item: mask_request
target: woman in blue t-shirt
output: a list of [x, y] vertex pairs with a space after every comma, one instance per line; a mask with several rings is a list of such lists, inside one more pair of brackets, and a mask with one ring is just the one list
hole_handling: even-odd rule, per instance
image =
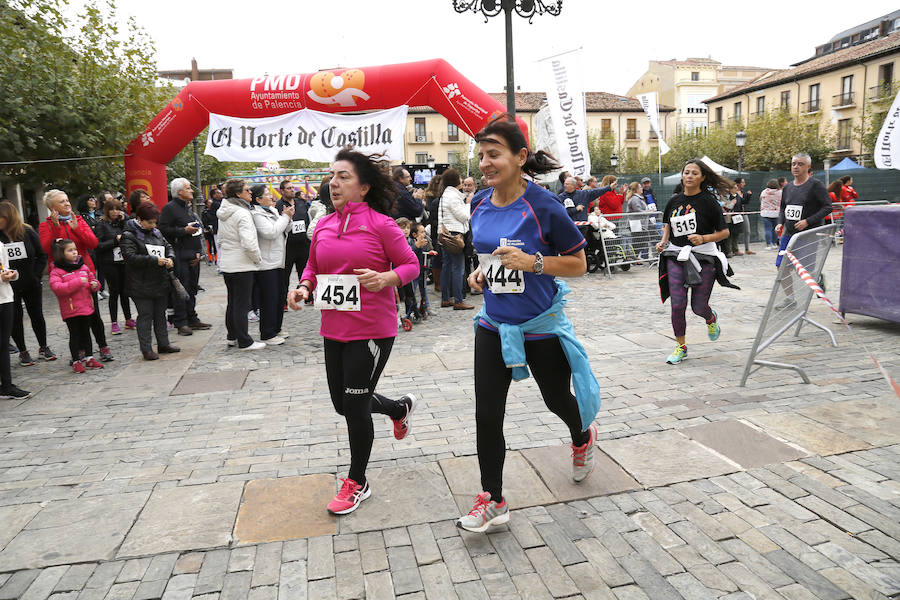
[[[554, 276], [577, 277], [586, 273], [585, 240], [554, 194], [529, 180], [532, 176], [559, 168], [552, 157], [543, 152], [531, 153], [521, 129], [505, 114], [489, 123], [478, 135], [480, 168], [490, 187], [477, 193], [471, 202], [471, 230], [480, 265], [468, 278], [469, 286], [484, 293], [484, 306], [475, 319], [475, 377], [477, 447], [483, 492], [477, 496], [472, 511], [458, 520], [458, 527], [477, 533], [509, 520], [509, 508], [502, 495], [502, 474], [506, 448], [503, 430], [506, 400], [511, 380], [527, 377], [526, 363], [533, 373], [547, 407], [566, 423], [572, 436], [573, 478], [578, 482], [590, 475], [596, 431], [591, 424], [599, 406], [599, 389], [587, 363], [586, 356], [561, 308], [568, 288]], [[575, 372], [576, 396], [569, 390]]]

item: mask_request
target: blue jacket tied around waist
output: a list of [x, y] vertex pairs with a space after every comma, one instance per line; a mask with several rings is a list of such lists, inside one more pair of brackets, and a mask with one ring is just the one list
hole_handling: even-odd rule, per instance
[[602, 405], [599, 390], [599, 385], [590, 367], [585, 349], [576, 337], [572, 324], [564, 313], [565, 297], [571, 290], [565, 282], [557, 280], [557, 290], [550, 307], [539, 315], [518, 325], [497, 322], [487, 315], [484, 308], [474, 317], [476, 330], [479, 320], [483, 319], [499, 331], [504, 364], [512, 369], [512, 378], [516, 381], [525, 379], [530, 376], [525, 353], [525, 334], [551, 334], [558, 337], [572, 372], [573, 385], [582, 423], [582, 431], [587, 430]]

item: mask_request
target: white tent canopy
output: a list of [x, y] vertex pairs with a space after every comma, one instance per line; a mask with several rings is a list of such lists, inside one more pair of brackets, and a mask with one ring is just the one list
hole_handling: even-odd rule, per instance
[[[700, 160], [707, 165], [711, 170], [720, 175], [734, 176], [738, 174], [738, 171], [720, 165], [705, 155]], [[676, 173], [666, 177], [663, 179], [665, 185], [673, 185], [679, 183], [681, 179], [681, 173]]]

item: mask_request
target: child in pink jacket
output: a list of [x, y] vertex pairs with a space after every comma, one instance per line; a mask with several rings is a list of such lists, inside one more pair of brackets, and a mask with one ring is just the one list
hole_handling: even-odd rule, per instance
[[92, 356], [91, 325], [91, 316], [95, 310], [92, 293], [99, 289], [99, 282], [93, 272], [79, 254], [74, 241], [67, 239], [56, 239], [52, 245], [52, 262], [49, 277], [49, 285], [58, 298], [61, 315], [69, 330], [70, 335], [69, 344], [72, 357], [72, 368], [75, 373], [84, 373], [86, 368], [99, 369], [104, 366]]

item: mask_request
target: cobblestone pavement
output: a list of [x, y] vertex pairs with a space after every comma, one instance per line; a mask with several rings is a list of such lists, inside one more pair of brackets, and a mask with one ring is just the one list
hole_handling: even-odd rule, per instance
[[[710, 343], [700, 318], [689, 316], [690, 359], [675, 367], [663, 363], [674, 344], [666, 305], [659, 304], [655, 269], [637, 267], [608, 279], [599, 274], [573, 280], [568, 312], [587, 349], [604, 396], [595, 473], [581, 485], [570, 483], [567, 428], [544, 408], [532, 378], [512, 385], [507, 410], [506, 495], [513, 509], [511, 521], [485, 535], [459, 531], [453, 521], [480, 490], [475, 459], [471, 314], [436, 308], [437, 316], [400, 334], [378, 391], [393, 397], [412, 390], [422, 398], [408, 439], [393, 440], [389, 421], [375, 419], [376, 438], [369, 474], [374, 495], [353, 514], [336, 520], [323, 509], [350, 462], [346, 428], [327, 397], [316, 311], [292, 312], [285, 317], [287, 344], [251, 354], [226, 347], [224, 337], [224, 287], [212, 268], [204, 268], [198, 312], [214, 329], [172, 339], [184, 352], [150, 363], [140, 360], [134, 331], [109, 338], [116, 359], [100, 372], [72, 375], [64, 360], [13, 369], [15, 384], [38, 393], [27, 401], [0, 401], [0, 599], [181, 599], [455, 598], [746, 599], [900, 598], [900, 409], [866, 353], [816, 300], [810, 316], [832, 328], [840, 345], [831, 348], [823, 332], [810, 328], [773, 344], [763, 357], [804, 367], [814, 382], [807, 386], [791, 371], [761, 370], [737, 386], [775, 275], [772, 251], [733, 259], [739, 291], [716, 288], [712, 303], [722, 323], [722, 338]], [[900, 373], [900, 325], [852, 315], [853, 329], [896, 378]], [[64, 358], [65, 330], [49, 292], [44, 297], [52, 347]], [[830, 297], [839, 298], [840, 252], [837, 247], [826, 264]]]

